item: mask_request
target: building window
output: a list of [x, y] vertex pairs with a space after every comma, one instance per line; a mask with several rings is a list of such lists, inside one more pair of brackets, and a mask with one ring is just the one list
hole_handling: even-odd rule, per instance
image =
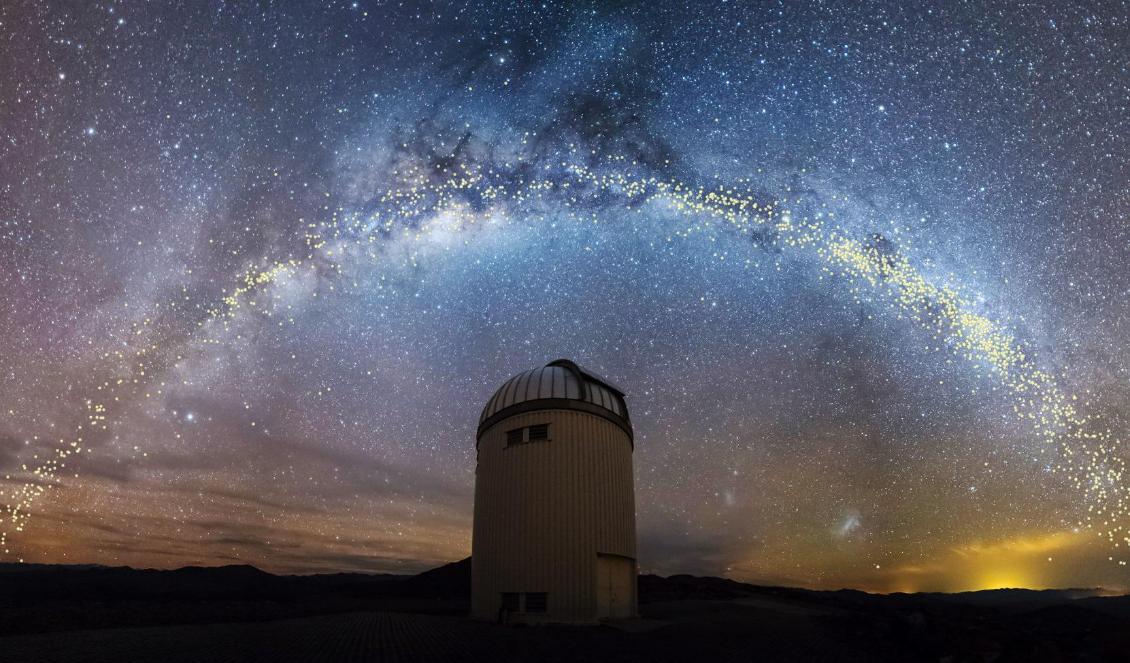
[[519, 603], [520, 594], [515, 592], [506, 592], [501, 595], [502, 610], [509, 612], [518, 612], [520, 608]]
[[541, 441], [545, 441], [549, 440], [549, 424], [540, 424], [511, 430], [506, 432], [506, 446], [508, 447], [531, 442]]
[[525, 613], [545, 613], [547, 609], [547, 593], [543, 592], [525, 593]]

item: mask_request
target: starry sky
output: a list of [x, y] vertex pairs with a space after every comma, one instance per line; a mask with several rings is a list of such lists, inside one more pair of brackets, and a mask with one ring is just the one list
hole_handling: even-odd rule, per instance
[[635, 464], [641, 570], [718, 575], [754, 582], [878, 591], [961, 590], [1009, 586], [1130, 588], [1126, 554], [1130, 373], [1130, 7], [1126, 3], [408, 2], [201, 2], [4, 3], [0, 8], [0, 502], [3, 561], [162, 566], [250, 563], [275, 572], [373, 571], [411, 573], [469, 555], [478, 411], [507, 377], [568, 356], [625, 388], [636, 431]]

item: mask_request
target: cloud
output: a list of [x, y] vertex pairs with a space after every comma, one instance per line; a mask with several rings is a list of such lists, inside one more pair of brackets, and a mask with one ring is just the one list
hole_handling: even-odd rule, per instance
[[988, 543], [978, 542], [972, 542], [955, 547], [951, 549], [957, 555], [964, 558], [988, 557], [995, 558], [1010, 554], [1019, 554], [1024, 555], [1049, 553], [1081, 545], [1084, 541], [1078, 533], [1062, 531], [1044, 535], [1028, 536], [1021, 536]]
[[[991, 541], [977, 540], [938, 550], [924, 560], [879, 569], [869, 582], [872, 588], [882, 591], [963, 591], [1009, 587], [1027, 587], [1032, 588], [1065, 586], [1065, 578], [1083, 557], [1094, 554], [1087, 545], [1092, 539], [1072, 531], [1059, 531], [1046, 534], [1023, 534]], [[856, 578], [855, 584], [863, 584]]]

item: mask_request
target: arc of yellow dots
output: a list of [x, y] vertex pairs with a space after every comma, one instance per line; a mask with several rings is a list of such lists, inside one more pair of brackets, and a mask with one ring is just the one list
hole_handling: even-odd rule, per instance
[[[482, 202], [521, 205], [554, 196], [574, 217], [586, 193], [613, 193], [632, 203], [654, 202], [667, 205], [689, 222], [678, 236], [711, 230], [716, 222], [743, 234], [767, 229], [780, 246], [812, 250], [822, 262], [825, 273], [845, 279], [857, 294], [863, 286], [884, 293], [893, 309], [922, 326], [938, 343], [970, 361], [987, 366], [993, 377], [1014, 395], [1014, 411], [1045, 443], [1056, 446], [1060, 456], [1051, 471], [1068, 474], [1072, 485], [1083, 493], [1088, 508], [1080, 525], [1096, 530], [1116, 547], [1130, 545], [1126, 522], [1130, 513], [1124, 482], [1125, 461], [1116, 453], [1119, 445], [1109, 430], [1092, 431], [1075, 406], [1079, 398], [1062, 393], [1055, 375], [1040, 369], [1007, 328], [980, 313], [957, 289], [932, 282], [905, 258], [826, 228], [820, 219], [794, 219], [791, 213], [737, 188], [705, 188], [653, 177], [636, 177], [623, 172], [601, 172], [562, 162], [567, 179], [535, 179], [509, 184], [493, 182], [479, 170], [463, 165], [439, 183], [431, 182], [422, 169], [410, 168], [398, 174], [409, 184], [384, 192], [373, 204], [380, 211], [365, 215], [333, 210], [326, 222], [306, 224], [304, 257], [260, 262], [266, 266], [249, 268], [198, 324], [199, 328], [218, 320], [226, 326], [245, 305], [266, 316], [272, 313], [254, 297], [273, 284], [306, 268], [314, 268], [316, 259], [331, 260], [330, 269], [341, 273], [335, 247], [372, 245], [418, 222], [408, 237], [418, 241], [441, 226], [435, 222], [442, 212], [454, 213], [445, 229], [458, 231], [487, 221], [493, 210], [471, 211], [459, 194], [476, 189]], [[108, 430], [108, 409], [104, 402], [121, 402], [123, 388], [137, 393], [160, 368], [160, 345], [154, 342], [132, 352], [110, 351], [103, 358], [130, 362], [134, 375], [98, 385], [104, 401], [87, 400], [87, 418], [72, 441], [60, 440], [52, 455], [32, 468], [20, 467], [33, 477], [9, 494], [0, 535], [0, 549], [8, 552], [8, 530], [23, 531], [34, 502], [43, 495], [70, 456], [82, 452], [83, 429]], [[153, 322], [149, 318], [133, 325], [134, 335], [141, 335]], [[611, 159], [613, 165], [626, 165], [626, 159]]]

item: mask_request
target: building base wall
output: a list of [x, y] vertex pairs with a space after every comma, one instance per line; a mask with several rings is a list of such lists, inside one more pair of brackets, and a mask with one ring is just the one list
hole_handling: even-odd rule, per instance
[[[620, 427], [599, 416], [572, 410], [549, 410], [517, 414], [495, 424], [479, 438], [472, 551], [472, 616], [478, 619], [516, 623], [594, 623], [603, 618], [629, 617], [636, 615], [636, 539], [631, 439]], [[507, 446], [507, 432], [522, 427], [549, 425], [549, 439]], [[532, 593], [535, 611], [528, 610]], [[517, 609], [506, 609], [504, 600]]]

